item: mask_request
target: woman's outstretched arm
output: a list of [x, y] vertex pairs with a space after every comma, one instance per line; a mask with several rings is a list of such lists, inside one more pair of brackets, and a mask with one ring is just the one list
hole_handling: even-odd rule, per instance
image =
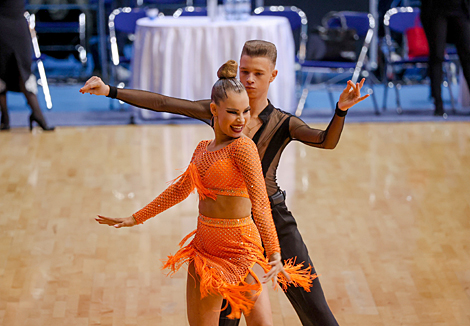
[[150, 203], [131, 216], [123, 218], [112, 218], [99, 215], [95, 219], [99, 224], [103, 224], [117, 228], [126, 227], [131, 227], [137, 224], [141, 224], [145, 221], [159, 214], [160, 213], [186, 199], [195, 187], [190, 175], [184, 173], [178, 180], [166, 189]]
[[131, 216], [123, 218], [112, 218], [99, 215], [95, 219], [98, 223], [110, 226], [114, 226], [116, 228], [127, 227], [131, 227], [137, 224], [140, 224], [171, 207], [186, 199], [189, 195], [196, 187], [195, 178], [197, 178], [197, 169], [193, 163], [193, 160], [199, 147], [199, 145], [193, 155], [193, 156], [189, 165], [185, 172], [175, 179], [170, 186], [151, 202], [143, 208], [138, 211]]

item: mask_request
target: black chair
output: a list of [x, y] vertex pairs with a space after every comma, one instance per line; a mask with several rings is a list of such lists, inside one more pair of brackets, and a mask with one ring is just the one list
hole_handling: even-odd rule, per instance
[[[88, 63], [87, 52], [87, 34], [86, 23], [87, 17], [85, 11], [78, 6], [62, 10], [67, 10], [67, 16], [61, 20], [55, 20], [51, 18], [50, 10], [54, 9], [46, 6], [44, 9], [40, 8], [33, 14], [35, 23], [35, 32], [42, 37], [41, 48], [43, 53], [60, 58], [70, 54], [75, 55], [82, 65], [82, 73], [86, 68]], [[47, 37], [47, 41], [44, 41]]]
[[[355, 61], [335, 61], [305, 60], [300, 62], [301, 67], [300, 70], [306, 76], [302, 86], [301, 94], [296, 112], [297, 117], [301, 115], [310, 89], [321, 87], [326, 89], [328, 93], [333, 112], [335, 108], [335, 103], [332, 92], [335, 85], [339, 82], [349, 78], [355, 83], [362, 77], [366, 77], [367, 83], [373, 102], [375, 114], [380, 114], [373, 88], [373, 84], [371, 78], [370, 68], [368, 62], [368, 53], [374, 32], [375, 24], [375, 20], [371, 14], [366, 12], [343, 11], [328, 13], [324, 20], [326, 27], [331, 28], [345, 28], [354, 29], [357, 35], [358, 51]], [[313, 78], [315, 74], [326, 74], [333, 77], [319, 83], [312, 85]], [[340, 88], [344, 88], [343, 84]]]
[[267, 6], [265, 7], [260, 7], [256, 8], [253, 12], [254, 15], [267, 16], [279, 16], [286, 17], [289, 21], [293, 34], [295, 44], [296, 54], [295, 52], [297, 62], [305, 60], [307, 37], [308, 25], [308, 21], [305, 13], [300, 9], [294, 6]]

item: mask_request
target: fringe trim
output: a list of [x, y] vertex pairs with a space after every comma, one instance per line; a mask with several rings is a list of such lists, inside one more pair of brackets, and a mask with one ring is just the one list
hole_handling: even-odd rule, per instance
[[190, 178], [192, 184], [198, 192], [200, 200], [204, 200], [208, 197], [212, 199], [216, 200], [217, 196], [213, 192], [206, 188], [203, 184], [196, 166], [194, 163], [190, 163], [188, 167], [185, 172], [184, 172], [176, 178], [169, 182], [173, 184], [180, 180], [183, 182], [186, 178]]
[[[166, 276], [171, 276], [179, 270], [184, 264], [193, 262], [196, 272], [199, 277], [201, 298], [205, 297], [211, 294], [221, 295], [231, 307], [232, 311], [227, 317], [231, 319], [240, 319], [242, 311], [247, 316], [253, 307], [255, 302], [250, 299], [253, 295], [254, 291], [257, 296], [262, 290], [262, 285], [259, 279], [250, 267], [246, 275], [241, 279], [239, 284], [231, 284], [224, 281], [219, 271], [207, 264], [207, 260], [203, 259], [191, 245], [184, 246], [187, 240], [197, 232], [195, 230], [189, 234], [179, 243], [180, 249], [175, 255], [171, 256], [164, 262], [162, 269], [170, 269]], [[282, 273], [278, 273], [278, 281], [282, 289], [286, 291], [289, 286], [302, 287], [305, 291], [309, 292], [313, 281], [318, 275], [311, 275], [311, 266], [303, 270], [303, 263], [295, 265], [295, 259], [290, 259], [285, 261], [284, 268], [291, 278], [290, 283]], [[269, 269], [269, 265], [261, 253], [254, 259], [253, 264], [259, 263], [266, 273]], [[252, 275], [255, 280], [254, 284], [247, 283], [245, 279], [248, 274]], [[221, 310], [228, 308], [224, 307]]]
[[[218, 271], [208, 265], [206, 260], [202, 259], [191, 246], [186, 246], [178, 251], [174, 256], [168, 256], [168, 260], [164, 264], [163, 269], [169, 268], [171, 270], [167, 275], [171, 276], [185, 264], [193, 262], [197, 274], [199, 278], [201, 298], [211, 295], [221, 295], [232, 308], [232, 313], [226, 317], [233, 319], [237, 319], [241, 318], [241, 313], [249, 314], [254, 305], [254, 301], [250, 300], [248, 294], [255, 291], [257, 296], [262, 290], [261, 284], [255, 274], [249, 268], [248, 273], [254, 276], [256, 283], [250, 284], [242, 280], [237, 284], [230, 284], [225, 282]], [[227, 307], [224, 307], [220, 310], [223, 310]]]
[[291, 281], [289, 282], [285, 276], [281, 273], [278, 274], [278, 282], [283, 291], [286, 292], [289, 286], [302, 287], [306, 292], [310, 292], [313, 280], [319, 276], [315, 273], [316, 274], [311, 274], [312, 266], [309, 264], [307, 268], [303, 268], [305, 263], [295, 264], [296, 257], [284, 261], [284, 270], [290, 275]]

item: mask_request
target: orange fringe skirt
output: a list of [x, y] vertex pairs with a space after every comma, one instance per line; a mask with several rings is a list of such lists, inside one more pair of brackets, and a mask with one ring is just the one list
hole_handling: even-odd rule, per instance
[[[247, 315], [255, 303], [246, 295], [252, 291], [260, 292], [262, 288], [261, 282], [252, 270], [253, 266], [257, 263], [267, 272], [270, 268], [268, 261], [263, 254], [264, 250], [262, 246], [258, 230], [251, 217], [251, 216], [239, 219], [224, 219], [210, 218], [199, 214], [197, 229], [186, 236], [179, 244], [180, 249], [174, 256], [169, 256], [162, 269], [170, 268], [169, 276], [173, 274], [186, 263], [193, 263], [200, 282], [201, 298], [211, 294], [221, 295], [230, 304], [232, 311], [228, 318], [240, 318], [242, 312]], [[286, 290], [288, 286], [301, 286], [308, 292], [316, 275], [311, 275], [311, 265], [304, 269], [302, 264], [297, 264], [291, 259], [284, 262], [284, 268], [291, 277], [291, 283], [279, 272], [278, 280], [282, 288]], [[247, 283], [245, 279], [249, 273], [257, 281], [253, 284]], [[188, 245], [184, 245], [192, 235], [196, 235]]]

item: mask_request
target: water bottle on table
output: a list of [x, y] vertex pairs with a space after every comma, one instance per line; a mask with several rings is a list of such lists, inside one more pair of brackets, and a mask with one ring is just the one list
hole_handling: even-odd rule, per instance
[[207, 5], [207, 14], [210, 20], [211, 21], [213, 22], [217, 20], [217, 0], [207, 0], [206, 7]]
[[251, 12], [251, 0], [239, 0], [239, 2], [238, 7], [239, 5], [238, 11], [239, 19], [242, 20], [247, 20], [250, 18]]
[[223, 1], [224, 5], [225, 15], [226, 20], [232, 21], [230, 20], [235, 20], [235, 0], [225, 0]]

